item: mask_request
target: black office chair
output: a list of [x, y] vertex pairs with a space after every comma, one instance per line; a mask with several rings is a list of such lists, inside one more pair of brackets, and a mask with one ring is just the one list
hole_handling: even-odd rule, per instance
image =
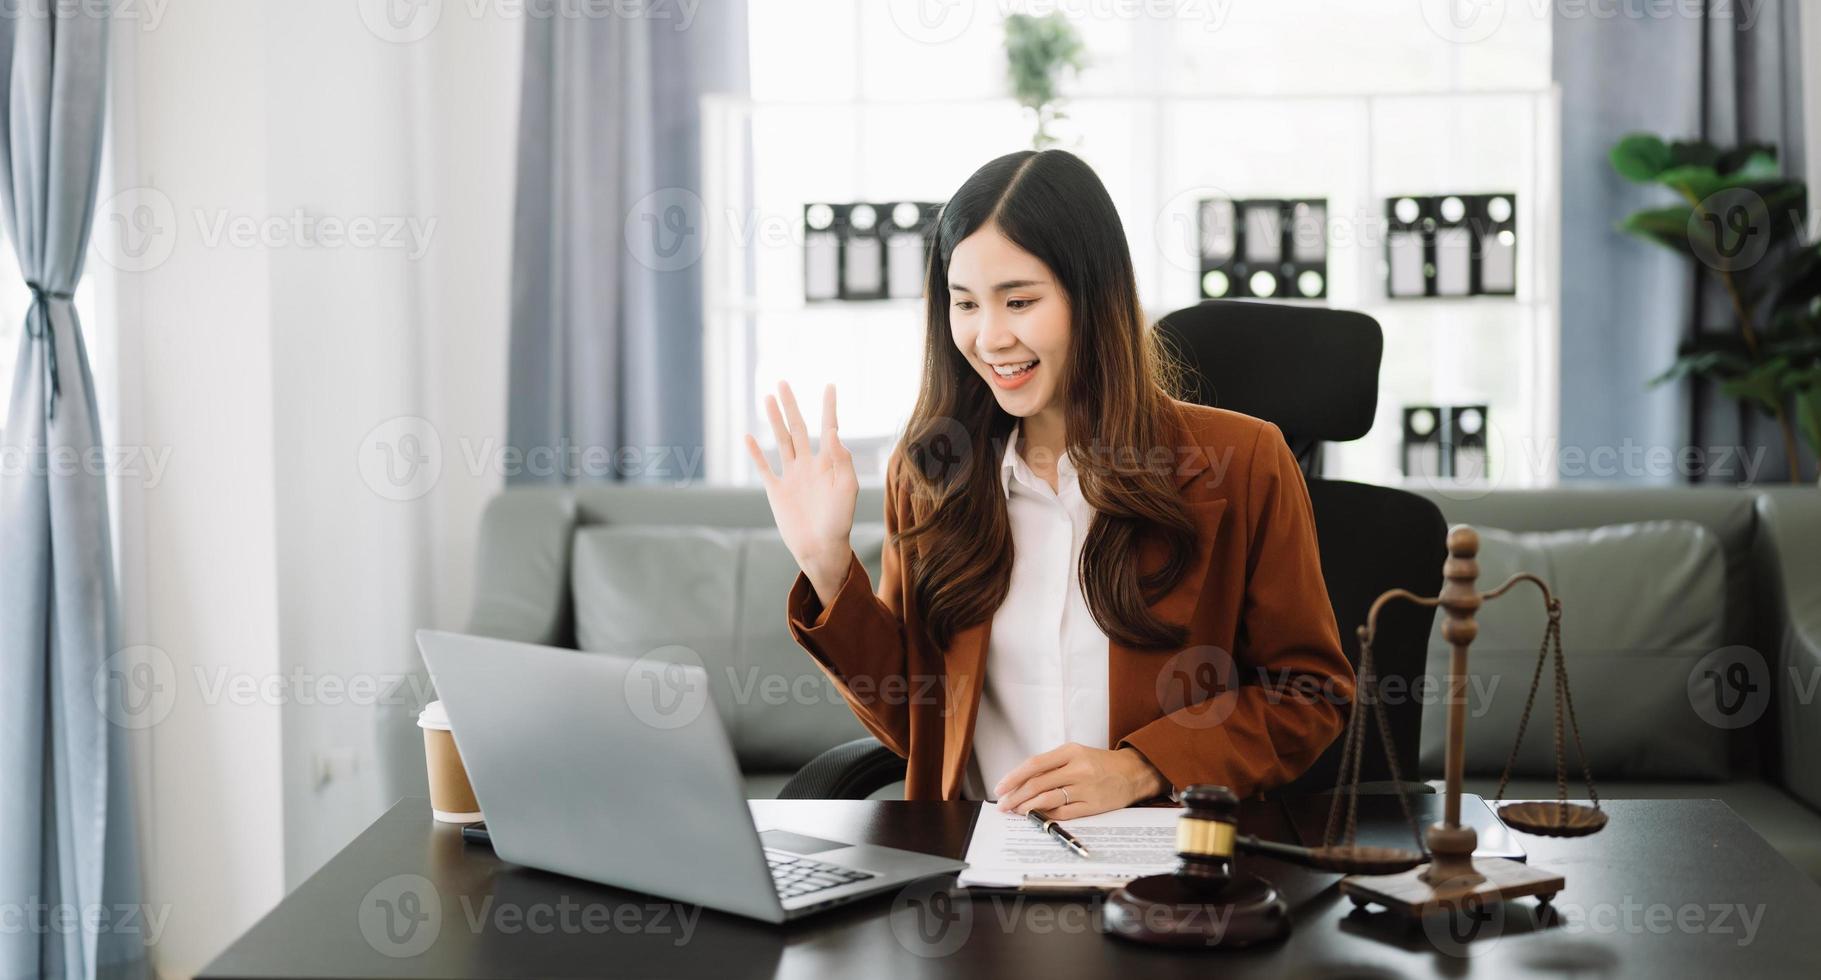
[[[1403, 490], [1320, 478], [1321, 444], [1360, 438], [1371, 429], [1376, 410], [1382, 334], [1375, 320], [1361, 313], [1299, 306], [1209, 300], [1167, 316], [1157, 325], [1163, 341], [1185, 368], [1186, 399], [1273, 421], [1281, 430], [1307, 475], [1324, 576], [1347, 658], [1358, 667], [1357, 632], [1373, 599], [1385, 590], [1401, 587], [1426, 596], [1439, 591], [1447, 525], [1433, 503]], [[1422, 708], [1418, 696], [1434, 609], [1398, 603], [1381, 611], [1374, 653], [1381, 682], [1402, 683], [1400, 695], [1385, 702], [1405, 790], [1427, 791], [1416, 779]], [[903, 777], [903, 760], [869, 737], [829, 749], [800, 770], [779, 794], [783, 798], [860, 799]], [[1326, 791], [1337, 782], [1342, 744], [1337, 740], [1303, 775], [1279, 792], [1292, 794]], [[1372, 737], [1361, 764], [1362, 789], [1390, 788], [1391, 771]]]

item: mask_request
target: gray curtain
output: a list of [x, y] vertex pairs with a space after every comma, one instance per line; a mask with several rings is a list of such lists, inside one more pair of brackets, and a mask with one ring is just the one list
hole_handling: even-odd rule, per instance
[[707, 93], [745, 94], [748, 85], [746, 0], [704, 0], [686, 20], [687, 3], [666, 17], [541, 17], [526, 19], [515, 216], [509, 382], [509, 443], [523, 455], [508, 475], [509, 482], [559, 482], [583, 479], [648, 479], [674, 482], [688, 475], [681, 459], [700, 460], [704, 436], [701, 258], [711, 218], [701, 209], [701, 97]]
[[[1720, 4], [1711, 17], [1554, 17], [1553, 25], [1554, 76], [1562, 88], [1561, 442], [1588, 453], [1601, 447], [1765, 446], [1757, 480], [1780, 481], [1787, 472], [1780, 443], [1768, 419], [1752, 420], [1703, 385], [1673, 384], [1647, 389], [1645, 382], [1670, 364], [1680, 343], [1698, 328], [1726, 329], [1725, 302], [1686, 259], [1613, 230], [1614, 222], [1632, 210], [1665, 204], [1664, 191], [1627, 182], [1612, 171], [1607, 154], [1626, 132], [1647, 131], [1674, 138], [1706, 137], [1722, 144], [1757, 138], [1776, 142], [1787, 173], [1802, 173], [1797, 2], [1764, 0], [1753, 4]], [[1728, 473], [1709, 476], [1719, 482], [1734, 482], [1748, 475], [1735, 463]], [[1679, 475], [1644, 473], [1622, 477], [1674, 483]], [[1593, 474], [1565, 471], [1564, 478]]]
[[[10, 465], [0, 479], [0, 729], [0, 901], [24, 903], [42, 927], [0, 929], [0, 977], [145, 975], [144, 920], [133, 911], [140, 902], [125, 732], [104, 710], [96, 689], [117, 646], [106, 485], [102, 473], [85, 461], [101, 442], [92, 379], [71, 294], [81, 275], [101, 163], [109, 12], [79, 5], [51, 5], [54, 16], [37, 4], [0, 19], [0, 187], [6, 232], [33, 293], [12, 387], [4, 439]], [[62, 916], [99, 905], [105, 916]]]
[[[1802, 113], [1800, 4], [1791, 0], [1766, 0], [1749, 21], [1740, 4], [1716, 4], [1708, 29], [1704, 90], [1706, 94], [1702, 136], [1722, 146], [1754, 141], [1776, 144], [1785, 175], [1805, 177], [1807, 160]], [[1702, 382], [1692, 387], [1688, 421], [1691, 440], [1699, 444], [1738, 444], [1766, 448], [1759, 482], [1777, 482], [1789, 478], [1788, 456], [1774, 420], [1721, 394], [1712, 383]], [[1735, 315], [1722, 287], [1709, 275], [1695, 281], [1692, 304], [1701, 312], [1691, 326], [1704, 332], [1734, 333]], [[1798, 435], [1798, 451], [1803, 474], [1814, 472]], [[1821, 189], [1810, 188], [1811, 199]]]

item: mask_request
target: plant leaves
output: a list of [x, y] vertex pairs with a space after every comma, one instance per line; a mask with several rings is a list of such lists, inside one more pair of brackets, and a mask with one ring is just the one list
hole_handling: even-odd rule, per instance
[[[1748, 167], [1767, 168], [1769, 176], [1775, 176], [1780, 172], [1776, 165], [1777, 153], [1775, 145], [1770, 143], [1746, 143], [1721, 153], [1714, 162], [1715, 169], [1724, 175], [1730, 175]], [[1768, 158], [1767, 164], [1760, 158]]]
[[1035, 109], [1058, 99], [1057, 84], [1064, 69], [1080, 70], [1085, 62], [1085, 46], [1078, 31], [1061, 11], [1053, 11], [1047, 15], [1011, 14], [1004, 22], [1008, 74], [1014, 96], [1021, 105]]
[[1722, 191], [1780, 180], [1781, 172], [1774, 155], [1759, 152], [1751, 155], [1731, 172], [1724, 172], [1712, 164], [1692, 163], [1668, 167], [1657, 173], [1655, 181], [1695, 200], [1703, 200]]
[[1811, 448], [1817, 455], [1821, 457], [1821, 378], [1811, 381], [1795, 393], [1794, 406], [1796, 420]]
[[1646, 183], [1653, 181], [1659, 173], [1672, 163], [1670, 150], [1659, 137], [1648, 133], [1633, 133], [1622, 138], [1610, 151], [1609, 156], [1612, 167], [1622, 176], [1635, 182]]
[[1667, 166], [1685, 166], [1690, 165], [1717, 166], [1722, 156], [1721, 152], [1713, 143], [1703, 140], [1677, 141], [1668, 144], [1669, 160]]
[[1715, 353], [1737, 355], [1744, 363], [1749, 361], [1750, 350], [1738, 333], [1729, 331], [1724, 333], [1703, 332], [1695, 339], [1682, 342], [1678, 347], [1678, 355], [1698, 353]]
[[1821, 455], [1821, 245], [1804, 242], [1779, 261], [1762, 261], [1781, 243], [1804, 236], [1808, 196], [1805, 183], [1783, 176], [1774, 143], [1747, 143], [1724, 150], [1702, 140], [1666, 142], [1646, 132], [1624, 136], [1608, 154], [1615, 172], [1630, 181], [1668, 186], [1684, 199], [1676, 204], [1637, 211], [1615, 223], [1619, 230], [1715, 263], [1714, 255], [1741, 258], [1723, 267], [1757, 324], [1757, 350], [1748, 350], [1737, 332], [1703, 334], [1682, 345], [1674, 362], [1649, 382], [1652, 386], [1699, 376], [1715, 382], [1722, 394], [1775, 416], [1793, 399], [1797, 426], [1816, 453]]
[[[1729, 189], [1721, 196], [1703, 198], [1701, 220], [1691, 221], [1695, 208], [1679, 204], [1633, 212], [1616, 225], [1620, 230], [1652, 240], [1685, 254], [1695, 254], [1711, 262], [1715, 255], [1738, 255], [1747, 236], [1768, 235], [1759, 256], [1800, 231], [1806, 204], [1806, 189], [1800, 182], [1780, 181]], [[1767, 282], [1751, 290], [1761, 297], [1769, 287]], [[1755, 266], [1742, 265], [1732, 271], [1740, 274]], [[1764, 273], [1756, 273], [1757, 281], [1763, 282]], [[1716, 240], [1716, 232], [1724, 236], [1723, 242]]]
[[1719, 189], [1721, 179], [1717, 171], [1708, 164], [1687, 164], [1666, 168], [1657, 174], [1655, 181], [1678, 192], [1687, 198], [1694, 200], [1704, 199]]
[[1692, 246], [1689, 237], [1689, 223], [1693, 208], [1686, 205], [1670, 205], [1665, 207], [1638, 211], [1626, 216], [1617, 223], [1616, 227], [1624, 232], [1652, 240], [1686, 254], [1692, 254]]
[[1751, 368], [1751, 362], [1746, 356], [1729, 350], [1697, 350], [1683, 353], [1663, 372], [1649, 380], [1649, 385], [1655, 386], [1689, 377], [1710, 377], [1724, 380], [1740, 376]]
[[1821, 298], [1805, 306], [1795, 306], [1772, 310], [1767, 326], [1761, 329], [1761, 334], [1782, 337], [1794, 337], [1800, 340], [1821, 339]]
[[1739, 400], [1748, 400], [1754, 403], [1767, 414], [1775, 414], [1782, 403], [1786, 389], [1786, 379], [1792, 373], [1790, 360], [1784, 357], [1772, 357], [1754, 366], [1743, 374], [1722, 381], [1720, 389], [1726, 396]]
[[1807, 194], [1805, 185], [1802, 181], [1778, 180], [1740, 185], [1742, 189], [1757, 194], [1763, 205], [1770, 224], [1771, 246], [1801, 232], [1806, 218]]
[[[1817, 379], [1821, 379], [1821, 334], [1804, 334], [1790, 337], [1779, 337], [1763, 343], [1762, 350], [1766, 355], [1786, 358], [1795, 365], [1808, 365], [1797, 370], [1817, 372]], [[1804, 381], [1807, 375], [1802, 375], [1797, 381]]]
[[1777, 284], [1771, 300], [1772, 311], [1781, 313], [1806, 310], [1817, 297], [1821, 297], [1821, 244], [1809, 244], [1791, 253], [1776, 273], [1775, 278]]

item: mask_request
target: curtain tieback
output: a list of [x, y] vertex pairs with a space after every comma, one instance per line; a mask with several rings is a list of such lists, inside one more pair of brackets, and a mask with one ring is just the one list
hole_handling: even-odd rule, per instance
[[[53, 332], [48, 302], [54, 299], [73, 300], [73, 292], [48, 290], [39, 283], [28, 279], [26, 284], [31, 293], [32, 303], [27, 318], [29, 331], [34, 338], [43, 340], [45, 347], [46, 401], [46, 423], [54, 418], [57, 400], [60, 394], [60, 374], [58, 367], [55, 338]], [[35, 319], [33, 313], [39, 314]]]

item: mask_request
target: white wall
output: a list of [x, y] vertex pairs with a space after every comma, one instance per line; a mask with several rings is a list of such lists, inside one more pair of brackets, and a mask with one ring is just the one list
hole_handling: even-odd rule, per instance
[[[412, 632], [422, 626], [459, 626], [466, 609], [474, 523], [492, 481], [461, 466], [463, 439], [504, 434], [504, 355], [517, 45], [513, 24], [450, 16], [423, 42], [400, 45], [376, 39], [355, 17], [327, 17], [314, 4], [274, 7], [275, 34], [288, 40], [269, 59], [268, 117], [286, 122], [268, 138], [272, 210], [371, 221], [377, 231], [398, 230], [397, 247], [287, 250], [272, 266], [273, 393], [278, 446], [277, 471], [281, 663], [300, 693], [328, 680], [345, 684], [346, 698], [321, 688], [321, 697], [286, 706], [284, 726], [286, 882], [299, 882], [406, 790], [422, 794], [421, 741], [411, 721], [423, 699]], [[444, 442], [441, 479], [401, 489], [370, 483], [400, 417], [427, 418]]]
[[[122, 22], [116, 36], [114, 184], [135, 190], [102, 206], [130, 217], [147, 200], [165, 210], [155, 232], [170, 254], [154, 266], [114, 253], [90, 268], [114, 279], [117, 315], [98, 336], [112, 335], [118, 442], [170, 449], [169, 467], [154, 487], [122, 487], [118, 510], [125, 642], [163, 650], [176, 699], [138, 744], [147, 900], [170, 911], [155, 957], [161, 975], [195, 972], [402, 794], [423, 794], [412, 686], [378, 704], [371, 691], [408, 678], [419, 665], [410, 634], [419, 626], [458, 627], [466, 615], [476, 520], [498, 478], [464, 466], [460, 443], [503, 438], [507, 288], [520, 28], [516, 21], [451, 14], [415, 43], [396, 43], [369, 30], [357, 4], [195, 0], [168, 6], [154, 29]], [[448, 446], [440, 480], [405, 499], [360, 467], [390, 437], [389, 418], [427, 417]], [[332, 241], [324, 220], [344, 222], [346, 240]]]
[[[170, 253], [154, 270], [125, 277], [120, 335], [131, 340], [138, 361], [119, 365], [123, 386], [135, 385], [139, 401], [120, 413], [136, 419], [142, 444], [171, 450], [170, 466], [138, 502], [138, 525], [120, 528], [124, 644], [150, 644], [169, 656], [170, 712], [143, 731], [148, 768], [141, 768], [146, 901], [169, 912], [159, 956], [187, 973], [216, 951], [223, 931], [269, 903], [283, 885], [282, 860], [273, 841], [284, 825], [279, 771], [280, 711], [275, 705], [221, 711], [205, 706], [193, 670], [227, 664], [249, 673], [275, 672], [278, 666], [276, 516], [267, 256], [259, 249], [213, 250], [201, 247], [194, 223], [115, 202], [157, 220], [149, 247]], [[223, 82], [260, 77], [265, 17], [261, 4], [218, 2], [170, 9], [157, 31], [119, 30], [119, 51], [137, 45], [133, 78], [116, 78], [115, 93], [138, 93], [114, 107], [140, 139], [115, 154], [134, 156], [136, 173], [117, 179], [124, 195], [247, 211], [262, 210], [266, 199], [263, 86]], [[107, 275], [108, 266], [95, 262], [91, 275]]]

